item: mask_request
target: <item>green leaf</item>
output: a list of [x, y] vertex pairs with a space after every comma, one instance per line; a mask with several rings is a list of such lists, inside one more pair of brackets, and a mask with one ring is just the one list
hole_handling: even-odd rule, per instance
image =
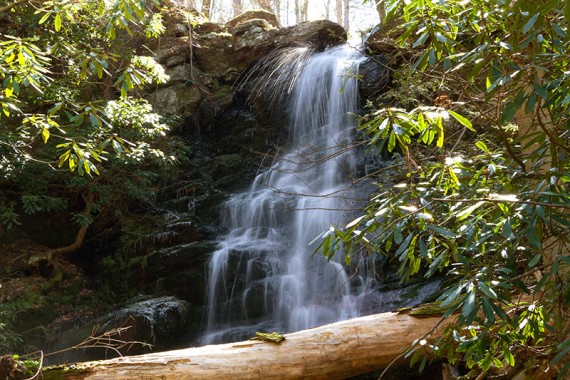
[[490, 153], [487, 146], [486, 145], [483, 141], [477, 141], [475, 144], [479, 149], [488, 154]]
[[474, 132], [476, 132], [472, 125], [472, 124], [468, 119], [457, 113], [451, 110], [448, 110], [448, 113], [457, 120], [460, 124], [464, 126], [470, 130]]
[[456, 238], [457, 236], [455, 233], [445, 228], [430, 224], [426, 224], [426, 227], [442, 235], [452, 238]]
[[531, 268], [537, 265], [540, 260], [542, 257], [542, 255], [540, 254], [536, 254], [528, 263], [528, 267]]
[[540, 13], [535, 13], [524, 26], [523, 29], [523, 33], [528, 33], [528, 32], [534, 25], [538, 18], [539, 14]]
[[61, 16], [60, 13], [56, 13], [56, 15], [54, 21], [54, 26], [56, 31], [58, 32], [61, 30], [62, 22]]
[[448, 40], [444, 35], [439, 32], [435, 32], [435, 36], [437, 40], [443, 43], [447, 43], [448, 41]]
[[509, 217], [507, 217], [504, 224], [503, 223], [502, 236], [508, 239], [512, 237], [513, 233], [512, 232], [511, 218]]
[[49, 129], [44, 127], [41, 132], [43, 142], [46, 143], [47, 143], [48, 139], [49, 139], [50, 135]]
[[457, 285], [457, 287], [450, 289], [443, 294], [440, 298], [444, 300], [440, 303], [440, 307], [444, 308], [454, 303], [458, 296], [461, 292], [464, 287], [464, 285]]
[[548, 96], [547, 91], [542, 85], [536, 82], [533, 83], [533, 87], [534, 89], [536, 94], [540, 96], [542, 98], [546, 100]]
[[568, 339], [560, 344], [556, 349], [560, 351], [552, 361], [551, 364], [554, 365], [558, 364], [562, 359], [564, 359], [570, 350], [570, 339]]
[[457, 214], [456, 215], [457, 221], [460, 221], [465, 219], [470, 215], [477, 209], [486, 202], [480, 201], [466, 208]]
[[40, 23], [40, 25], [44, 23], [45, 23], [50, 16], [52, 14], [49, 12], [45, 12], [43, 16], [42, 16], [38, 22], [39, 25]]
[[474, 309], [475, 303], [475, 290], [473, 289], [468, 293], [462, 308], [462, 315], [466, 318], [469, 316]]
[[495, 320], [495, 316], [491, 304], [487, 298], [486, 297], [482, 297], [482, 306], [483, 312], [489, 324], [494, 324]]
[[429, 34], [429, 33], [426, 32], [420, 36], [414, 43], [412, 46], [414, 48], [419, 47], [417, 46], [423, 45], [427, 38], [428, 38]]
[[485, 282], [479, 281], [478, 284], [480, 290], [488, 297], [496, 300], [497, 299], [497, 295], [493, 289], [488, 286]]
[[396, 145], [395, 138], [395, 132], [392, 130], [389, 135], [388, 148], [388, 152], [392, 152]]

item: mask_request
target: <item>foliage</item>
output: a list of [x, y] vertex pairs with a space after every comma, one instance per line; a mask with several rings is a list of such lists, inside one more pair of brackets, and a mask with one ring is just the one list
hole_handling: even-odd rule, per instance
[[[380, 188], [361, 216], [342, 228], [333, 227], [323, 235], [321, 246], [326, 256], [344, 247], [348, 261], [359, 250], [389, 255], [399, 262], [398, 274], [404, 282], [415, 276], [431, 277], [443, 273], [446, 286], [438, 300], [446, 318], [457, 314], [457, 322], [447, 327], [441, 338], [433, 341], [420, 340], [408, 351], [413, 365], [428, 347], [453, 363], [461, 361], [468, 367], [488, 371], [491, 366], [505, 367], [520, 365], [529, 357], [550, 357], [554, 368], [562, 374], [568, 371], [567, 308], [570, 301], [568, 236], [570, 200], [568, 193], [570, 178], [569, 142], [570, 108], [569, 36], [570, 3], [550, 0], [540, 2], [524, 1], [393, 0], [388, 3], [388, 22], [399, 18], [402, 27], [396, 29], [397, 42], [415, 57], [407, 69], [411, 77], [440, 78], [442, 86], [432, 93], [432, 104], [406, 108], [411, 104], [390, 103], [365, 117], [360, 128], [368, 133], [369, 148], [377, 153], [384, 149], [401, 152], [407, 164], [408, 174], [406, 180], [392, 188]], [[444, 133], [458, 127], [466, 129], [458, 137], [469, 140], [450, 145]]]
[[[64, 210], [74, 210], [77, 224], [90, 225], [95, 215], [106, 216], [107, 221], [118, 218], [135, 200], [140, 204], [149, 204], [153, 199], [160, 169], [175, 163], [184, 152], [180, 144], [168, 135], [169, 126], [140, 95], [148, 84], [165, 82], [168, 78], [152, 57], [142, 55], [140, 47], [145, 38], [156, 38], [164, 31], [159, 10], [160, 0], [122, 0], [102, 1], [83, 0], [79, 1], [1, 2], [3, 27], [0, 37], [0, 125], [3, 131], [0, 146], [0, 166], [4, 179], [0, 188], [0, 223], [9, 229], [21, 223], [21, 215], [42, 213], [48, 215]], [[86, 194], [94, 195], [94, 204], [87, 208]], [[83, 202], [85, 210], [77, 210]]]

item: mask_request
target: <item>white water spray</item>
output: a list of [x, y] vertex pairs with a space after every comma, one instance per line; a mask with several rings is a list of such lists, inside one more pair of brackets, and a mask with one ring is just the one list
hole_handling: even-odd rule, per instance
[[[330, 226], [346, 223], [346, 213], [350, 207], [345, 197], [350, 186], [350, 177], [355, 171], [354, 159], [350, 147], [355, 124], [350, 112], [356, 111], [357, 93], [356, 71], [362, 55], [348, 46], [334, 48], [308, 57], [296, 79], [289, 101], [291, 147], [270, 169], [258, 175], [249, 191], [232, 197], [225, 205], [223, 222], [230, 232], [219, 241], [219, 249], [213, 254], [209, 266], [207, 302], [207, 332], [203, 340], [204, 344], [248, 338], [261, 330], [288, 332], [312, 327], [326, 323], [358, 316], [361, 299], [368, 288], [366, 279], [348, 275], [342, 264], [313, 254], [314, 248], [307, 244]], [[291, 67], [299, 67], [299, 61], [291, 61]], [[296, 59], [303, 55], [295, 54]]]

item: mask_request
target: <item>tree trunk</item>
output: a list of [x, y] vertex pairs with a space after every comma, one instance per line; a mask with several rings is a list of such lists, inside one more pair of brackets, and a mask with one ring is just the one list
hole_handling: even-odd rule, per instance
[[233, 8], [233, 15], [234, 17], [239, 15], [242, 11], [242, 1], [240, 0], [233, 0], [232, 4]]
[[380, 23], [384, 23], [384, 22], [386, 18], [386, 9], [385, 0], [378, 0], [376, 3], [376, 8], [379, 15], [380, 21]]
[[302, 8], [301, 12], [302, 16], [301, 17], [301, 21], [308, 21], [308, 5], [309, 1], [307, 0], [303, 0]]
[[261, 8], [270, 12], [273, 12], [273, 10], [269, 0], [256, 0], [255, 3]]
[[340, 25], [342, 25], [343, 20], [342, 17], [342, 0], [336, 0], [336, 5], [335, 9], [336, 15], [336, 22]]
[[203, 0], [201, 12], [208, 18], [209, 18], [212, 16], [212, 12], [214, 4], [214, 0]]
[[344, 0], [344, 21], [343, 25], [345, 30], [348, 32], [349, 28], [349, 24], [350, 6], [350, 0]]
[[[252, 341], [192, 348], [73, 365], [66, 373], [60, 368], [45, 368], [42, 373], [44, 379], [104, 379], [127, 380], [160, 379], [164, 380], [205, 379], [341, 379], [387, 367], [393, 360], [402, 360], [402, 353], [417, 339], [421, 338], [437, 326], [441, 320], [440, 316], [425, 316], [421, 318], [407, 314], [390, 312], [348, 320], [285, 335], [285, 340], [279, 343]], [[438, 334], [439, 329], [433, 333]]]
[[275, 12], [276, 17], [280, 25], [282, 24], [281, 15], [281, 0], [274, 0], [274, 4]]
[[[54, 256], [71, 253], [75, 251], [81, 247], [83, 243], [88, 227], [88, 225], [81, 225], [76, 235], [75, 241], [69, 245], [48, 250], [47, 253], [48, 260], [51, 260]], [[91, 212], [91, 210], [94, 204], [94, 198], [93, 193], [88, 193], [85, 197], [84, 195], [85, 207], [83, 212], [87, 217]]]

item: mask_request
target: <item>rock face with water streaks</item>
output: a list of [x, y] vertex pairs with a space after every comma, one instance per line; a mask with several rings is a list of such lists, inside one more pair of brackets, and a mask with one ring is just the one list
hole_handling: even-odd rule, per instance
[[325, 20], [306, 22], [288, 28], [280, 28], [275, 16], [265, 11], [249, 11], [231, 20], [226, 25], [220, 25], [204, 22], [192, 27], [185, 23], [181, 14], [170, 14], [166, 21], [172, 27], [161, 40], [150, 47], [156, 50], [158, 62], [165, 66], [171, 77], [170, 83], [150, 93], [148, 98], [158, 112], [168, 115], [179, 116], [184, 119], [193, 118], [202, 103], [207, 103], [227, 87], [232, 85], [242, 72], [251, 64], [276, 49], [294, 46], [311, 46], [317, 51], [346, 42], [346, 31], [338, 24]]

